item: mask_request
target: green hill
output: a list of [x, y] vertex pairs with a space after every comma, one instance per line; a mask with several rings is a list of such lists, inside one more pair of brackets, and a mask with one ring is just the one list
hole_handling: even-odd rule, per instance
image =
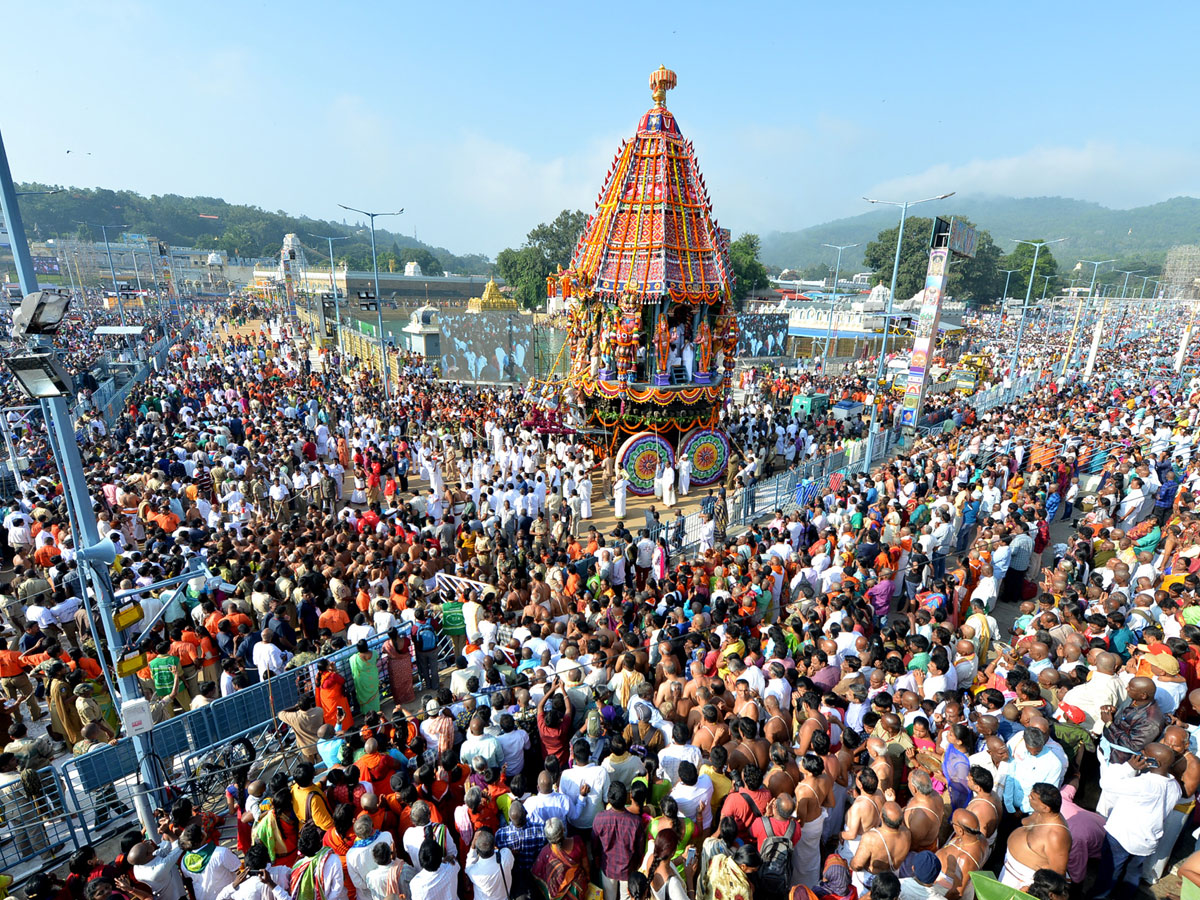
[[[337, 261], [347, 260], [352, 268], [370, 267], [370, 235], [345, 222], [332, 222], [239, 204], [232, 204], [218, 198], [169, 195], [143, 196], [134, 192], [70, 187], [57, 194], [24, 196], [20, 204], [30, 240], [44, 240], [58, 235], [100, 239], [100, 229], [81, 227], [80, 222], [127, 225], [130, 232], [149, 234], [175, 245], [224, 250], [235, 257], [277, 257], [285, 234], [296, 233], [316, 264], [324, 263], [328, 253], [327, 242], [309, 237], [308, 233], [351, 236], [351, 240], [334, 243]], [[428, 275], [438, 268], [462, 274], [489, 274], [492, 262], [482, 254], [457, 255], [444, 248], [431, 246], [404, 235], [377, 228], [376, 237], [381, 269], [392, 256], [399, 265], [414, 258]], [[19, 191], [43, 191], [62, 186], [21, 183]]]
[[[1200, 243], [1200, 198], [1178, 197], [1161, 203], [1125, 210], [1110, 209], [1094, 203], [1058, 197], [1012, 198], [970, 195], [909, 210], [913, 215], [962, 215], [990, 232], [1003, 253], [1013, 250], [1012, 238], [1070, 238], [1054, 251], [1058, 258], [1072, 266], [1077, 259], [1125, 258], [1138, 257], [1150, 262], [1162, 262], [1168, 249], [1178, 244]], [[867, 243], [899, 220], [897, 210], [889, 207], [791, 232], [776, 232], [762, 236], [762, 261], [774, 267], [798, 268], [832, 261], [832, 252], [821, 244]], [[862, 247], [843, 253], [843, 271], [862, 265]]]

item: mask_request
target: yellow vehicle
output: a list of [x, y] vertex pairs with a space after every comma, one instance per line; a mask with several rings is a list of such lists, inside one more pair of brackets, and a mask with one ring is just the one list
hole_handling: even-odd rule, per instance
[[959, 390], [965, 393], [973, 393], [981, 380], [986, 380], [990, 377], [991, 369], [988, 359], [983, 354], [967, 354], [962, 357], [951, 373], [951, 377], [957, 381]]

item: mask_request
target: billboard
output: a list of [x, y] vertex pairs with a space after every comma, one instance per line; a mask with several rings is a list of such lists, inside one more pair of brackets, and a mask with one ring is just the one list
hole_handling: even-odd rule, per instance
[[951, 219], [947, 247], [956, 256], [973, 258], [976, 254], [977, 242], [977, 230], [958, 218]]
[[32, 261], [35, 273], [39, 275], [61, 275], [60, 264], [58, 258], [54, 256], [31, 256]]
[[915, 327], [914, 343], [910, 359], [910, 368], [901, 410], [900, 425], [912, 427], [917, 424], [927, 383], [929, 363], [935, 351], [940, 315], [940, 308], [949, 270], [950, 252], [948, 248], [936, 247], [931, 250], [921, 308]]
[[738, 358], [758, 358], [779, 356], [783, 355], [788, 334], [789, 318], [788, 313], [746, 313], [738, 316], [737, 320], [740, 330], [737, 352]]

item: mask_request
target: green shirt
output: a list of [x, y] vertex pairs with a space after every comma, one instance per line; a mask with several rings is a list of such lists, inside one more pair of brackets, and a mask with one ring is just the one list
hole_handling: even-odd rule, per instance
[[169, 656], [159, 656], [152, 660], [149, 665], [156, 695], [164, 698], [170, 694], [175, 684], [175, 669], [179, 668], [180, 661], [178, 657]]
[[444, 634], [449, 635], [465, 636], [466, 629], [462, 603], [455, 601], [442, 604], [441, 621], [441, 629]]

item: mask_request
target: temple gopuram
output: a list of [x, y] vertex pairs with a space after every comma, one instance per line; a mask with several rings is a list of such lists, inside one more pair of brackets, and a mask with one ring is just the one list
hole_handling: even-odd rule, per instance
[[608, 451], [629, 477], [629, 493], [652, 495], [656, 471], [686, 455], [692, 462], [691, 484], [703, 486], [718, 481], [729, 461], [729, 440], [719, 428], [720, 414], [734, 366], [739, 333], [731, 302], [733, 278], [729, 257], [729, 232], [717, 226], [692, 144], [683, 137], [674, 115], [665, 107], [666, 92], [676, 87], [676, 74], [662, 66], [650, 75], [653, 106], [642, 117], [634, 137], [620, 146], [567, 269], [547, 278], [548, 297], [564, 301], [569, 319], [568, 343], [569, 363], [562, 394], [569, 405], [581, 405], [587, 426], [604, 431]]

